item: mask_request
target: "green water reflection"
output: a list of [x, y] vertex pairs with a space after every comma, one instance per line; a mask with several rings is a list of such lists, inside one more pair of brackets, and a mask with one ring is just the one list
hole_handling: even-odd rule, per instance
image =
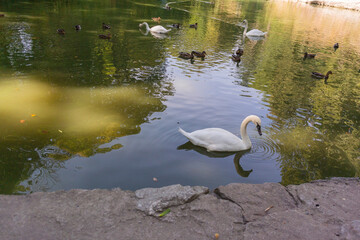
[[[176, 93], [170, 71], [179, 72], [183, 75], [199, 79], [206, 79], [208, 74], [221, 72], [224, 78], [231, 78], [234, 86], [253, 88], [262, 91], [263, 115], [267, 118], [265, 145], [274, 153], [281, 171], [281, 184], [294, 184], [332, 176], [360, 176], [360, 86], [358, 69], [360, 65], [360, 48], [358, 44], [360, 37], [360, 15], [356, 12], [314, 7], [290, 3], [258, 1], [183, 1], [173, 4], [173, 10], [167, 11], [163, 8], [165, 1], [58, 1], [1, 2], [0, 9], [7, 16], [0, 19], [0, 94], [0, 193], [19, 193], [32, 191], [32, 185], [42, 185], [33, 177], [38, 170], [50, 175], [60, 168], [64, 162], [75, 156], [89, 157], [123, 148], [122, 144], [103, 145], [121, 137], [140, 133], [142, 124], [150, 122], [152, 113], [167, 111], [166, 101]], [[138, 28], [139, 23], [146, 21], [153, 25], [150, 18], [161, 16], [163, 26], [178, 22], [185, 26], [196, 22], [201, 26], [197, 30], [184, 27], [178, 31], [174, 30], [164, 39], [142, 35]], [[209, 55], [203, 63], [189, 68], [186, 61], [176, 59], [178, 51], [205, 50]], [[270, 33], [263, 41], [253, 41], [242, 36], [243, 29], [236, 25], [245, 17], [252, 27]], [[239, 66], [231, 76], [222, 71], [231, 63], [229, 56], [238, 46], [244, 47], [245, 53]], [[310, 78], [310, 72], [315, 71], [324, 73], [330, 70], [334, 71], [327, 84]], [[304, 51], [318, 53], [314, 60], [302, 60]], [[97, 35], [110, 32], [114, 35], [111, 40], [99, 39]], [[112, 30], [102, 30], [101, 22], [111, 24]], [[340, 42], [340, 49], [335, 53], [331, 46], [336, 42]], [[66, 28], [66, 34], [62, 36], [56, 33], [57, 28]], [[171, 156], [181, 154], [174, 144]], [[82, 24], [82, 31], [74, 31], [75, 24]], [[243, 172], [237, 160], [235, 166], [237, 172]], [[193, 112], [193, 117], [197, 118], [199, 113]]]

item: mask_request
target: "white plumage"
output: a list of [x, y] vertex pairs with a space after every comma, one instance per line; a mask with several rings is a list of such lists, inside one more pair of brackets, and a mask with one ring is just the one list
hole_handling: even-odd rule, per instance
[[196, 131], [189, 133], [180, 128], [179, 127], [179, 132], [189, 139], [189, 141], [195, 145], [200, 146], [205, 148], [209, 151], [230, 152], [240, 151], [250, 149], [252, 145], [250, 139], [247, 134], [246, 129], [248, 123], [253, 122], [257, 127], [259, 134], [262, 135], [261, 130], [261, 122], [260, 118], [254, 115], [250, 115], [244, 119], [241, 125], [240, 131], [242, 140], [230, 132], [226, 130], [219, 128], [208, 128]]
[[268, 32], [263, 32], [257, 29], [253, 29], [248, 32], [246, 32], [248, 28], [248, 23], [246, 19], [242, 22], [242, 24], [245, 28], [244, 30], [244, 34], [246, 34], [246, 36], [251, 37], [264, 37], [267, 33]]
[[162, 33], [160, 34], [166, 33], [170, 31], [171, 31], [171, 29], [167, 29], [160, 25], [157, 25], [150, 28], [148, 24], [149, 23], [144, 22], [140, 24], [139, 23], [139, 27], [143, 27], [141, 26], [145, 25], [148, 32], [149, 31], [155, 33]]

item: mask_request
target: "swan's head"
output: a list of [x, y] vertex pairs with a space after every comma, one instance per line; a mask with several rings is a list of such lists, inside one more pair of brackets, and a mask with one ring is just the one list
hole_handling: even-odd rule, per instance
[[258, 132], [260, 136], [262, 135], [261, 126], [261, 120], [258, 116], [252, 115], [250, 116], [249, 116], [251, 121], [253, 122], [256, 127]]
[[246, 20], [247, 19], [243, 20], [241, 24], [243, 26], [241, 27], [246, 27], [248, 25], [248, 21]]

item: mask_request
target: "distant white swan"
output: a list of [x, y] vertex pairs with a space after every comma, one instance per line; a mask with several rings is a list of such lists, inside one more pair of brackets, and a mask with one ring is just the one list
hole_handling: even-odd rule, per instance
[[243, 34], [246, 34], [246, 36], [251, 37], [264, 37], [267, 33], [268, 32], [263, 32], [257, 29], [253, 29], [248, 32], [247, 31], [248, 27], [248, 23], [246, 19], [242, 22], [242, 26], [245, 27]]
[[145, 25], [147, 30], [148, 31], [156, 33], [162, 33], [160, 34], [166, 33], [172, 30], [170, 29], [166, 29], [162, 26], [161, 25], [157, 25], [151, 28], [149, 27], [148, 23], [144, 22], [140, 24], [139, 23], [139, 27], [143, 27], [141, 26]]
[[229, 132], [223, 129], [219, 128], [208, 128], [200, 130], [195, 131], [190, 133], [186, 132], [179, 127], [179, 132], [189, 139], [189, 141], [195, 145], [200, 146], [205, 148], [209, 151], [228, 152], [233, 152], [245, 150], [250, 149], [252, 145], [249, 137], [247, 133], [246, 128], [249, 122], [253, 122], [256, 126], [260, 136], [262, 135], [261, 128], [261, 121], [259, 117], [254, 115], [250, 115], [244, 119], [240, 127], [241, 139]]

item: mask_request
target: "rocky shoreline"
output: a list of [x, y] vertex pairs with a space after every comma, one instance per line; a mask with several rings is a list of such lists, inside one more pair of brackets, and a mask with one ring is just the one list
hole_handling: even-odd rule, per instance
[[0, 239], [123, 239], [164, 239], [168, 240], [179, 239], [257, 239], [360, 239], [360, 178], [333, 178], [328, 180], [320, 180], [299, 185], [290, 185], [285, 187], [277, 183], [251, 184], [235, 183], [219, 187], [212, 191], [205, 187], [198, 186], [192, 187], [188, 186], [174, 185], [161, 188], [146, 188], [132, 192], [119, 189], [105, 190], [100, 189], [90, 190], [77, 190], [50, 192], [46, 193], [40, 192], [27, 195], [0, 195]]
[[351, 10], [360, 11], [360, 1], [356, 0], [289, 0], [287, 1], [300, 2], [315, 5], [333, 7], [347, 9]]

